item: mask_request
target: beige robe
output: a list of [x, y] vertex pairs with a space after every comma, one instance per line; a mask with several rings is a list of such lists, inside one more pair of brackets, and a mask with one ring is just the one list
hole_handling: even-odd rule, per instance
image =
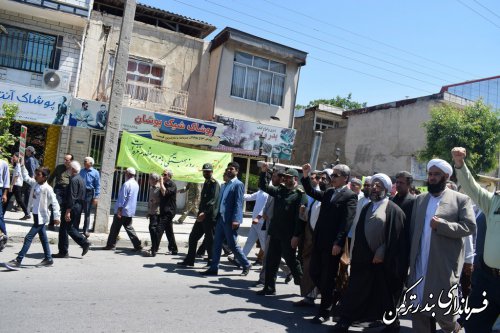
[[[432, 231], [431, 235], [427, 269], [425, 277], [423, 300], [419, 302], [422, 309], [427, 302], [436, 306], [425, 315], [430, 316], [433, 311], [436, 315], [436, 319], [450, 322], [454, 320], [453, 316], [444, 314], [449, 308], [440, 309], [438, 305], [439, 295], [443, 290], [442, 302], [449, 302], [447, 294], [451, 287], [459, 283], [464, 257], [464, 238], [476, 230], [475, 217], [470, 198], [460, 193], [446, 189], [435, 213], [440, 222], [436, 230]], [[421, 246], [421, 238], [423, 231], [427, 206], [431, 193], [419, 195], [414, 203], [410, 228], [410, 237], [411, 243], [409, 276], [407, 286], [411, 287], [421, 276], [416, 276], [416, 267]], [[457, 287], [452, 292], [457, 302]], [[433, 298], [429, 299], [429, 293], [433, 293]], [[408, 291], [407, 301], [412, 292]]]

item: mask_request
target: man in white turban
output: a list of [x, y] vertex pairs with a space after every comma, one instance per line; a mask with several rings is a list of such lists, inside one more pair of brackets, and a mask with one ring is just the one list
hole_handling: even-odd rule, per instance
[[[442, 159], [432, 159], [427, 166], [427, 180], [429, 193], [419, 195], [416, 199], [413, 207], [410, 228], [410, 237], [411, 243], [409, 276], [407, 285], [409, 289], [406, 299], [408, 307], [410, 296], [414, 294], [416, 298], [411, 305], [423, 308], [426, 304], [435, 305], [431, 312], [418, 312], [412, 315], [413, 332], [429, 333], [435, 319], [444, 332], [453, 332], [457, 327], [456, 317], [447, 305], [445, 308], [438, 306], [438, 300], [445, 304], [458, 299], [457, 288], [452, 288], [458, 284], [464, 260], [464, 247], [463, 238], [473, 233], [476, 229], [475, 218], [470, 198], [460, 193], [447, 189], [446, 182], [452, 173], [452, 166]], [[443, 297], [438, 297], [443, 290]], [[449, 298], [450, 293], [454, 299]]]
[[[347, 332], [350, 325], [355, 321], [373, 321], [382, 320], [385, 312], [394, 312], [401, 296], [407, 272], [407, 250], [404, 229], [405, 216], [402, 210], [388, 198], [392, 185], [391, 179], [385, 174], [379, 173], [371, 177], [371, 191], [370, 196], [371, 202], [362, 208], [352, 239], [351, 273], [347, 290], [343, 296], [339, 308], [340, 319], [333, 329], [333, 332]], [[385, 327], [381, 332], [399, 332], [400, 322], [395, 319]]]

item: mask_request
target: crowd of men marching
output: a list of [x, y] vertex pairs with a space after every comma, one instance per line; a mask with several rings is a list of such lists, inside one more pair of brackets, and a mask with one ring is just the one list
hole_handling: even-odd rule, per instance
[[[346, 332], [354, 322], [384, 322], [383, 332], [400, 332], [399, 316], [410, 316], [414, 332], [434, 332], [438, 323], [444, 332], [490, 332], [500, 312], [500, 196], [479, 187], [465, 164], [466, 150], [457, 146], [452, 151], [455, 172], [461, 192], [449, 178], [454, 174], [452, 165], [441, 159], [433, 159], [427, 163], [427, 193], [416, 195], [411, 192], [413, 179], [410, 173], [403, 171], [394, 176], [396, 193], [392, 195], [393, 181], [387, 174], [379, 173], [365, 178], [363, 182], [351, 176], [350, 168], [342, 163], [321, 171], [313, 170], [309, 164], [302, 165], [302, 178], [296, 169], [277, 170], [262, 163], [258, 192], [245, 195], [244, 184], [237, 178], [240, 167], [236, 161], [227, 165], [222, 186], [213, 177], [213, 166], [208, 163], [202, 166], [204, 182], [194, 225], [190, 234], [187, 254], [178, 266], [194, 267], [198, 242], [203, 236], [202, 251], [208, 252], [208, 263], [202, 275], [217, 275], [222, 251], [231, 251], [234, 256], [233, 263], [242, 269], [241, 276], [247, 276], [252, 266], [247, 256], [258, 239], [263, 254], [258, 296], [276, 295], [276, 278], [280, 266], [300, 289], [301, 300], [292, 304], [298, 307], [314, 306], [315, 298], [320, 298], [319, 308], [311, 323], [321, 324], [333, 318], [336, 322], [331, 332]], [[37, 167], [29, 174], [29, 155], [24, 163], [15, 154], [12, 159], [14, 171], [11, 187], [5, 160], [0, 162], [0, 187], [4, 188], [3, 202], [7, 204], [13, 194], [28, 220], [33, 212], [33, 226], [26, 236], [21, 252], [8, 264], [19, 267], [36, 233], [40, 237], [46, 257], [39, 265], [53, 265], [53, 258], [68, 257], [68, 235], [83, 249], [82, 256], [90, 250], [88, 235], [90, 208], [99, 195], [99, 174], [92, 166], [94, 161], [87, 156], [83, 167], [68, 154], [63, 165], [58, 166], [51, 175], [45, 167]], [[161, 175], [153, 173], [149, 177], [149, 195], [148, 212], [151, 247], [146, 254], [154, 257], [158, 251], [162, 235], [166, 234], [170, 254], [178, 254], [173, 227], [178, 189], [175, 184], [172, 171], [166, 168]], [[120, 188], [105, 250], [114, 250], [121, 226], [125, 229], [136, 251], [144, 250], [132, 226], [139, 191], [135, 168], [126, 168], [125, 181]], [[250, 231], [245, 246], [241, 249], [237, 239], [239, 227], [243, 220], [243, 202], [255, 201]], [[58, 253], [51, 255], [45, 228], [60, 221]], [[30, 185], [27, 204], [23, 206], [20, 190], [24, 182]], [[7, 233], [3, 217], [0, 221], [0, 229], [4, 235], [0, 242], [4, 245]], [[78, 231], [82, 211], [86, 214], [82, 233]], [[49, 185], [54, 180], [54, 189]]]

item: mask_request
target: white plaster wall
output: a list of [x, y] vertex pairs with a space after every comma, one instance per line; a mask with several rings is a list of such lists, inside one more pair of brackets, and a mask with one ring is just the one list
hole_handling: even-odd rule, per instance
[[[298, 81], [298, 66], [294, 63], [290, 62], [286, 63], [286, 69], [285, 92], [283, 103], [283, 107], [266, 104], [231, 96], [231, 88], [235, 48], [231, 45], [225, 44], [218, 48], [224, 48], [221, 55], [222, 59], [219, 71], [217, 82], [214, 111], [214, 115], [221, 115], [254, 122], [260, 121], [261, 123], [285, 128], [290, 126], [290, 118], [293, 113], [295, 98], [295, 92]], [[260, 55], [254, 51], [249, 51], [239, 47], [238, 50], [255, 55]], [[283, 59], [271, 58], [266, 55], [261, 55], [266, 58], [281, 62], [283, 62]], [[280, 120], [278, 121], [269, 119], [272, 116], [277, 116]]]
[[345, 143], [345, 151], [347, 163], [355, 173], [362, 175], [370, 175], [377, 171], [392, 175], [402, 170], [411, 170], [411, 156], [416, 154], [420, 150], [424, 148], [426, 143], [425, 131], [422, 127], [422, 123], [430, 119], [430, 109], [441, 102], [427, 100], [397, 108], [384, 109], [362, 114], [350, 115], [349, 117]]

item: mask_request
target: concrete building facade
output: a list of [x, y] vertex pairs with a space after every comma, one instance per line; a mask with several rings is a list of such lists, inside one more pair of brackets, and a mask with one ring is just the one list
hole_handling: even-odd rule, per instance
[[448, 93], [440, 93], [427, 96], [388, 103], [344, 112], [344, 116], [348, 118], [348, 123], [345, 140], [345, 149], [346, 162], [351, 168], [354, 175], [371, 175], [377, 172], [382, 172], [392, 176], [402, 170], [410, 171], [418, 181], [425, 179], [425, 164], [419, 163], [416, 157], [419, 151], [425, 148], [426, 140], [426, 134], [422, 124], [430, 119], [430, 112], [432, 108], [443, 103], [450, 103], [460, 107], [467, 105], [470, 101]]
[[329, 165], [335, 162], [337, 158], [335, 149], [340, 148], [339, 160], [343, 162], [345, 159], [344, 148], [346, 131], [348, 123], [347, 119], [343, 117], [343, 109], [323, 104], [306, 109], [303, 116], [296, 117], [294, 123], [294, 127], [297, 131], [297, 136], [301, 139], [296, 141], [294, 148], [294, 154], [291, 163], [295, 165], [301, 165], [310, 161], [315, 130], [323, 132], [321, 144], [317, 164], [312, 168], [319, 169], [323, 169], [325, 165]]

